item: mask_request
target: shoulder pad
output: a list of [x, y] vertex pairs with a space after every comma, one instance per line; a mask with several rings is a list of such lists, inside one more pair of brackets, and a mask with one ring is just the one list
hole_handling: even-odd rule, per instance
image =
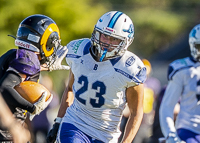
[[83, 56], [81, 55], [89, 53], [89, 49], [91, 45], [91, 43], [90, 39], [86, 38], [82, 39], [80, 39], [72, 41], [68, 44], [67, 43], [68, 52], [67, 56], [69, 57], [70, 55], [74, 55], [72, 56], [76, 55]]
[[134, 54], [128, 51], [126, 51], [124, 55], [121, 58], [121, 59], [114, 63], [115, 72], [116, 71], [120, 73], [128, 78], [132, 80], [136, 83], [139, 84], [139, 83], [143, 83], [146, 79], [146, 68], [143, 63], [140, 59], [139, 57], [138, 57]]
[[3, 76], [7, 69], [8, 69], [9, 65], [8, 63], [10, 63], [16, 56], [16, 50], [18, 49], [12, 49], [3, 54], [0, 58], [0, 68], [1, 66], [0, 71], [0, 78]]
[[190, 67], [194, 64], [188, 56], [187, 58], [179, 59], [174, 61], [169, 65], [168, 70], [168, 80], [171, 80], [174, 74], [179, 71], [186, 68]]
[[40, 72], [40, 64], [39, 60], [37, 56], [34, 52], [28, 50], [22, 49], [18, 49], [16, 53], [16, 55], [15, 59], [13, 59], [10, 63], [10, 67], [14, 68], [16, 70], [21, 73], [28, 75], [33, 75], [39, 72]]

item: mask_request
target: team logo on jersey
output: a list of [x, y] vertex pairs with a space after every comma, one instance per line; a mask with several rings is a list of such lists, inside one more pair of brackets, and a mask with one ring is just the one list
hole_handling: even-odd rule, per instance
[[135, 62], [135, 58], [132, 56], [130, 57], [126, 60], [125, 65], [126, 67], [130, 66]]
[[84, 40], [80, 40], [77, 42], [76, 43], [73, 47], [72, 50], [74, 50], [75, 55], [76, 54], [78, 50], [79, 47], [83, 41]]

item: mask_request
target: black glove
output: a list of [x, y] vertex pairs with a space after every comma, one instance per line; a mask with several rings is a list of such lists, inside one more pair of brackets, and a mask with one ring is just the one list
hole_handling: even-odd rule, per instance
[[54, 143], [56, 140], [57, 134], [60, 124], [62, 120], [62, 118], [58, 117], [54, 120], [55, 124], [54, 122], [53, 127], [49, 132], [46, 139], [47, 143]]

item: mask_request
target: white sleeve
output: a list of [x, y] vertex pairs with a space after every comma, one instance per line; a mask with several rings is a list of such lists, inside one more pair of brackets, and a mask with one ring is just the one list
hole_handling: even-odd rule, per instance
[[173, 80], [169, 81], [168, 85], [164, 94], [164, 96], [161, 103], [159, 113], [159, 117], [161, 129], [164, 136], [167, 137], [170, 132], [176, 132], [176, 130], [174, 124], [174, 108], [180, 98], [182, 91], [182, 79], [184, 78], [180, 78], [180, 74], [175, 74], [173, 78]]

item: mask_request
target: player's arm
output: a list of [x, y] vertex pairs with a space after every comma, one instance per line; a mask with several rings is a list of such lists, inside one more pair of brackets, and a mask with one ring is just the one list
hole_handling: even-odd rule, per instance
[[0, 82], [0, 90], [4, 99], [8, 105], [12, 105], [14, 107], [18, 107], [26, 110], [30, 112], [31, 113], [35, 110], [35, 106], [23, 98], [21, 96], [14, 88], [15, 86], [19, 84], [25, 79], [25, 75], [24, 74], [20, 74], [13, 71], [7, 71], [1, 79]]
[[73, 84], [74, 80], [74, 76], [72, 72], [71, 73], [71, 69], [69, 75], [69, 80], [66, 88], [62, 96], [61, 103], [58, 113], [58, 114], [57, 116], [62, 118], [63, 117], [65, 113], [67, 108], [73, 103], [74, 97], [72, 89]]
[[30, 132], [26, 129], [18, 122], [15, 119], [10, 111], [8, 107], [1, 96], [0, 97], [0, 119], [1, 119], [0, 121], [3, 126], [8, 129], [11, 134], [12, 134], [14, 142], [16, 143], [20, 143], [27, 142], [29, 141], [31, 136], [30, 137]]
[[166, 89], [160, 106], [159, 113], [159, 117], [161, 129], [163, 134], [168, 142], [175, 142], [175, 139], [177, 142], [180, 141], [180, 140], [176, 132], [176, 130], [174, 124], [174, 108], [180, 98], [181, 95], [184, 87], [184, 78], [185, 74], [182, 69], [185, 67], [185, 61], [184, 64], [178, 60], [171, 63], [168, 68], [168, 79], [169, 81]]
[[[160, 121], [161, 129], [166, 139], [167, 138], [168, 138], [170, 133], [176, 133], [176, 130], [174, 124], [174, 108], [178, 101], [181, 95], [182, 89], [181, 84], [178, 84], [175, 79], [174, 79], [170, 81], [169, 82], [162, 100], [160, 107], [159, 113], [159, 117]], [[181, 78], [176, 79], [179, 80], [181, 80]]]
[[134, 86], [127, 88], [126, 93], [127, 102], [129, 107], [130, 113], [130, 115], [128, 121], [126, 125], [124, 136], [122, 140], [122, 143], [128, 143], [132, 142], [132, 141], [136, 134], [140, 126], [143, 116], [143, 97], [144, 91], [143, 84], [139, 84], [138, 86]]
[[58, 113], [57, 118], [54, 120], [55, 122], [52, 129], [49, 132], [47, 136], [47, 140], [46, 138], [47, 143], [54, 143], [56, 139], [57, 134], [59, 127], [60, 124], [62, 120], [62, 118], [65, 114], [67, 108], [73, 103], [74, 97], [72, 89], [73, 84], [74, 80], [74, 76], [72, 72], [70, 71], [72, 70], [70, 70], [68, 83], [66, 88], [62, 96], [61, 103]]

